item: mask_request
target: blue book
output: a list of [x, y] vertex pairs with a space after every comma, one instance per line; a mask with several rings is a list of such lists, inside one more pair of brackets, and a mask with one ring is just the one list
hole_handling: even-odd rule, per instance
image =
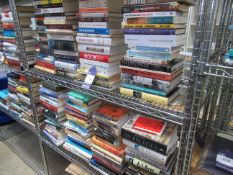
[[93, 156], [93, 152], [87, 149], [80, 145], [69, 139], [67, 139], [64, 145], [64, 147], [69, 149], [73, 153], [79, 156], [84, 158], [85, 159], [91, 160], [92, 156]]
[[82, 142], [81, 141], [76, 139], [71, 136], [68, 135], [67, 138], [67, 140], [69, 140], [81, 146], [86, 148], [86, 144]]
[[96, 34], [103, 34], [104, 36], [104, 34], [108, 35], [111, 34], [111, 33], [109, 28], [78, 28], [77, 31], [77, 33], [81, 33]]
[[67, 103], [68, 105], [82, 112], [82, 113], [86, 113], [84, 114], [88, 113], [88, 110], [77, 105], [73, 103], [68, 100]]
[[122, 87], [134, 90], [143, 92], [157, 95], [161, 96], [166, 97], [167, 95], [165, 92], [151, 89], [138, 86], [125, 83], [122, 83]]
[[9, 95], [8, 96], [9, 90], [7, 89], [3, 89], [5, 90], [1, 90], [0, 93], [0, 99], [6, 99]]
[[60, 92], [56, 92], [46, 88], [42, 87], [39, 89], [39, 90], [41, 94], [47, 95], [55, 98], [65, 98], [66, 97], [66, 93], [64, 91]]
[[64, 123], [63, 126], [80, 134], [81, 136], [86, 137], [89, 135], [89, 130], [88, 130], [85, 128], [81, 126], [74, 123], [75, 122], [68, 121]]

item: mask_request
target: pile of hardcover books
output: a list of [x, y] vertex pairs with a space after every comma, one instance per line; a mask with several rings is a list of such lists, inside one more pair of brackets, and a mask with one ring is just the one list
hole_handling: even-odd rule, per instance
[[94, 153], [91, 163], [93, 166], [102, 170], [108, 174], [113, 174], [112, 172], [119, 174], [123, 174], [125, 165], [124, 159], [125, 157], [125, 146], [123, 143], [120, 131], [121, 131], [121, 127], [125, 124], [125, 122], [129, 120], [131, 113], [126, 109], [115, 105], [109, 104], [103, 104], [96, 112], [93, 116], [94, 126], [95, 124], [95, 135], [92, 139], [92, 150]]
[[[30, 126], [35, 127], [35, 122], [33, 116], [33, 109], [31, 105], [31, 102], [29, 94], [29, 90], [27, 87], [27, 79], [24, 74], [19, 74], [12, 72], [8, 74], [8, 85], [10, 101], [10, 112], [19, 117], [25, 122], [30, 125]], [[36, 103], [40, 102], [39, 101], [39, 93], [38, 89], [41, 82], [36, 79], [32, 79], [32, 92], [34, 96], [35, 102]], [[38, 114], [42, 114], [42, 111], [40, 107], [37, 108]]]
[[49, 84], [45, 82], [43, 82], [42, 87], [41, 86], [39, 90], [40, 92], [40, 103], [43, 108], [45, 120], [44, 119], [44, 124], [42, 127], [43, 134], [49, 138], [52, 142], [58, 146], [62, 145], [65, 141], [65, 134], [62, 125], [65, 121], [66, 120], [65, 115], [65, 100], [67, 92], [67, 89], [63, 87], [54, 85], [55, 84]]
[[6, 62], [10, 65], [9, 66], [20, 70], [22, 65], [20, 65], [19, 56], [18, 58], [17, 50], [16, 39], [16, 35], [15, 30], [14, 32], [15, 27], [13, 19], [12, 14], [10, 11], [10, 8], [7, 6], [2, 9], [1, 17], [2, 19], [3, 30], [2, 35], [3, 33], [3, 42], [4, 60], [2, 61], [8, 61]]
[[93, 136], [94, 130], [92, 122], [92, 116], [94, 112], [98, 109], [101, 102], [101, 101], [93, 97], [78, 91], [70, 91], [67, 96], [67, 100], [65, 108], [67, 120], [68, 120], [64, 125], [67, 136], [66, 142], [63, 146], [65, 149], [81, 157], [89, 162], [91, 159], [93, 154], [90, 150], [90, 145], [91, 143], [89, 138]]
[[51, 0], [46, 1], [38, 0], [36, 3], [37, 10], [36, 10], [38, 30], [39, 32], [39, 45], [37, 60], [35, 68], [54, 74], [58, 74], [70, 77], [75, 78], [77, 73], [76, 73], [79, 66], [77, 50], [77, 46], [75, 40], [75, 30], [77, 27], [78, 20], [77, 19], [76, 13], [78, 10], [78, 4], [77, 0]]
[[156, 174], [171, 174], [175, 164], [176, 160], [177, 152], [177, 148], [176, 148], [178, 140], [177, 133], [177, 127], [173, 124], [168, 123], [136, 114], [122, 127], [121, 134], [123, 138], [123, 143], [127, 146], [126, 151], [126, 155], [125, 159], [129, 164], [126, 170], [127, 174], [131, 175], [138, 174], [139, 171], [143, 174], [147, 174], [149, 173]]
[[80, 68], [78, 72], [78, 79], [82, 81], [85, 79], [86, 75], [93, 66], [96, 66], [97, 74], [93, 84], [104, 87], [108, 89], [113, 89], [119, 87], [120, 79], [120, 68], [119, 70], [120, 61], [123, 57], [126, 50], [126, 45], [124, 44], [124, 40], [123, 33], [121, 28], [122, 16], [120, 13], [123, 2], [122, 0], [79, 0], [79, 27], [77, 33], [78, 50], [80, 55]]
[[120, 89], [120, 93], [124, 95], [143, 99], [154, 104], [167, 105], [173, 101], [178, 96], [180, 91], [178, 87], [181, 80], [183, 69], [183, 59], [179, 54], [179, 53], [186, 41], [185, 28], [187, 21], [187, 14], [189, 5], [183, 3], [187, 3], [187, 1], [182, 1], [182, 3], [174, 1], [166, 1], [166, 3], [160, 3], [163, 1], [142, 1], [126, 0], [122, 11], [124, 12], [124, 19], [122, 25], [124, 29], [125, 37], [125, 42], [129, 48], [124, 58], [121, 63], [122, 77], [122, 86]]

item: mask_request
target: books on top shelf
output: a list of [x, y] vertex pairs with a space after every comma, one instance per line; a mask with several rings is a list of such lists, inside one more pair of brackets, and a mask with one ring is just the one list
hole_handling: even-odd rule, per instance
[[129, 46], [126, 54], [121, 62], [122, 82], [120, 93], [123, 95], [142, 99], [153, 104], [164, 105], [168, 105], [180, 95], [179, 85], [181, 81], [183, 70], [183, 57], [179, 54], [186, 41], [185, 28], [188, 18], [187, 11], [191, 2], [185, 1], [136, 1], [126, 0], [122, 9], [124, 18], [122, 24], [125, 37], [125, 43]]
[[75, 36], [76, 34], [75, 29], [77, 28], [78, 20], [76, 14], [78, 11], [78, 1], [65, 0], [63, 1], [56, 1], [52, 2], [48, 1], [37, 1], [36, 6], [35, 18], [36, 20], [36, 27], [38, 30], [37, 36], [38, 40], [37, 53], [37, 60], [35, 68], [48, 72], [52, 74], [56, 74], [72, 78], [75, 78], [77, 75], [77, 70], [79, 67], [79, 63], [77, 50], [77, 46]]
[[65, 131], [67, 135], [67, 138], [65, 143], [63, 147], [74, 154], [79, 156], [88, 161], [90, 161], [92, 157], [93, 153], [90, 149], [91, 147], [91, 143], [90, 138], [93, 136], [94, 132], [94, 128], [92, 120], [92, 114], [98, 109], [101, 102], [101, 101], [91, 96], [81, 92], [77, 91], [69, 91], [67, 95], [65, 110], [67, 121], [62, 125], [65, 127]]
[[124, 42], [123, 32], [121, 28], [122, 17], [121, 12], [121, 8], [123, 4], [122, 0], [116, 2], [112, 0], [108, 1], [106, 0], [100, 1], [87, 0], [83, 0], [79, 1], [79, 7], [80, 7], [78, 15], [79, 19], [79, 27], [77, 30], [77, 35], [76, 39], [78, 44], [78, 50], [80, 54], [80, 69], [78, 72], [78, 79], [83, 82], [91, 66], [95, 65], [97, 70], [97, 75], [93, 83], [95, 85], [101, 86], [107, 89], [111, 90], [119, 87], [120, 79], [120, 70], [119, 65], [123, 55], [126, 50], [126, 46]]

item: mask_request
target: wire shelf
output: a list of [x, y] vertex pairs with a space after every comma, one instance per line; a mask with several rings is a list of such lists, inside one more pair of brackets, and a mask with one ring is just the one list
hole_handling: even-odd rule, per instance
[[179, 97], [173, 102], [168, 106], [161, 106], [149, 103], [139, 99], [120, 95], [121, 94], [116, 91], [110, 91], [100, 87], [96, 86], [93, 85], [90, 89], [86, 89], [82, 87], [82, 82], [71, 79], [57, 75], [55, 75], [36, 69], [32, 69], [28, 71], [26, 71], [26, 74], [28, 74], [52, 83], [66, 87], [70, 89], [79, 90], [85, 93], [93, 96], [105, 101], [136, 111], [147, 115], [165, 120], [174, 123], [178, 125], [182, 125], [183, 123], [184, 118], [183, 111], [183, 105], [185, 98], [181, 96], [182, 97]]
[[0, 110], [1, 111], [3, 112], [13, 119], [19, 123], [27, 129], [38, 136], [39, 136], [39, 134], [38, 130], [35, 130], [37, 129], [33, 127], [24, 122], [23, 119], [20, 118], [14, 114], [8, 111], [1, 107]]
[[207, 64], [205, 65], [209, 68], [208, 72], [204, 72], [205, 76], [206, 75], [222, 78], [233, 79], [233, 67], [226, 66], [218, 64]]
[[89, 163], [90, 162], [88, 162], [80, 157], [75, 155], [72, 153], [67, 151], [63, 148], [60, 145], [59, 147], [55, 145], [50, 141], [44, 137], [42, 136], [40, 136], [41, 141], [45, 144], [47, 145], [52, 149], [71, 162], [80, 166], [90, 173], [90, 174], [101, 175], [102, 175], [102, 173], [94, 169]]

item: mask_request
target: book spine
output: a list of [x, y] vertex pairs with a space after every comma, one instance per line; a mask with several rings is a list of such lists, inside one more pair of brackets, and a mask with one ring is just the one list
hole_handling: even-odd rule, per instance
[[60, 55], [65, 56], [63, 55], [68, 56], [76, 57], [79, 55], [75, 52], [73, 52], [61, 50], [54, 50], [54, 55]]
[[74, 36], [70, 35], [69, 37], [69, 35], [65, 35], [53, 34], [48, 34], [47, 36], [49, 40], [55, 40], [59, 38], [59, 40], [70, 41], [74, 41]]
[[137, 62], [137, 60], [133, 61], [127, 60], [123, 59], [125, 60], [121, 60], [121, 65], [126, 66], [141, 68], [150, 70], [159, 71], [166, 72], [170, 73], [171, 71], [171, 67], [162, 66], [155, 64], [149, 64], [141, 62]]
[[45, 61], [36, 60], [36, 64], [42, 67], [46, 67], [46, 68], [55, 70], [55, 65], [53, 64], [48, 63]]
[[148, 78], [135, 75], [125, 74], [121, 74], [122, 81], [123, 85], [124, 83], [133, 85], [137, 85], [144, 88], [148, 88], [164, 92], [167, 94], [181, 81], [181, 77], [180, 77], [173, 83], [165, 81], [153, 79], [152, 78]]
[[125, 19], [123, 20], [123, 24], [172, 24], [174, 22], [173, 17], [150, 17], [146, 18], [131, 18]]
[[95, 18], [87, 17], [83, 18], [85, 17], [81, 17], [80, 19], [79, 17], [79, 22], [109, 22], [109, 18], [107, 17], [93, 17]]
[[156, 157], [157, 162], [163, 164], [165, 164], [167, 160], [168, 157], [157, 152], [147, 148], [135, 143], [125, 139], [123, 139], [123, 143], [129, 147], [130, 149], [134, 149], [134, 150], [139, 152], [146, 156], [147, 157], [151, 158], [152, 160]]
[[150, 149], [155, 151], [164, 155], [166, 155], [167, 151], [167, 146], [159, 143], [157, 142], [155, 142], [144, 137], [140, 136], [135, 133], [133, 133], [123, 128], [121, 130], [121, 134], [123, 138], [131, 141], [135, 143]]
[[166, 60], [171, 60], [171, 58], [172, 60], [171, 55], [165, 53], [151, 52], [138, 51], [134, 50], [127, 50], [127, 55], [131, 57], [136, 57], [150, 59], [155, 59], [164, 60], [168, 61]]
[[102, 35], [106, 34], [110, 34], [110, 29], [106, 28], [105, 29], [99, 28], [78, 28], [77, 31], [78, 33], [82, 33], [97, 34], [104, 34]]
[[82, 13], [88, 12], [86, 13], [91, 12], [107, 12], [110, 10], [108, 8], [104, 7], [100, 8], [102, 7], [98, 8], [79, 8], [79, 12]]
[[101, 158], [97, 156], [94, 154], [93, 159], [96, 160], [96, 161], [110, 169], [112, 171], [116, 173], [121, 173], [119, 170], [119, 168], [115, 167], [111, 162], [101, 157]]
[[172, 12], [168, 11], [167, 12], [165, 11], [163, 12], [154, 12], [138, 13], [126, 13], [124, 14], [124, 18], [139, 18], [144, 17], [142, 18], [151, 17], [172, 17], [177, 15], [177, 12], [175, 11]]
[[164, 28], [173, 29], [175, 28], [175, 24], [123, 24], [123, 28], [162, 28], [162, 29]]
[[171, 75], [167, 75], [159, 73], [149, 72], [145, 70], [146, 71], [143, 71], [131, 69], [121, 67], [122, 73], [125, 73], [132, 74], [145, 77], [150, 78], [162, 80], [167, 81], [171, 81], [172, 79]]
[[[109, 27], [110, 23], [106, 22], [79, 22], [79, 27], [82, 28], [94, 28], [101, 29], [105, 29]], [[119, 26], [120, 28], [120, 23]]]
[[127, 28], [125, 29], [124, 30], [124, 34], [128, 34], [143, 35], [174, 35], [176, 34], [176, 30], [174, 29], [148, 29], [132, 28]]
[[123, 96], [124, 95], [132, 97], [144, 99], [144, 100], [152, 103], [164, 105], [168, 105], [169, 101], [168, 98], [159, 96], [157, 95], [155, 95], [147, 93], [134, 90], [130, 89], [122, 88], [121, 86], [120, 91], [120, 92]]
[[93, 159], [90, 161], [90, 163], [93, 167], [94, 169], [95, 167], [98, 172], [100, 170], [102, 174], [107, 175], [117, 175], [117, 174], [113, 172], [99, 163]]
[[79, 8], [86, 8], [101, 7], [107, 7], [108, 3], [106, 0], [96, 0], [82, 1], [83, 0], [79, 1]]
[[104, 54], [110, 55], [110, 47], [101, 46], [89, 45], [80, 44], [78, 45], [78, 49], [80, 52], [84, 52], [97, 54], [101, 54], [106, 55]]
[[130, 163], [133, 164], [133, 165], [143, 169], [150, 172], [151, 173], [157, 174], [158, 175], [162, 175], [162, 174], [161, 170], [143, 161], [136, 158], [134, 158], [128, 155], [126, 155], [125, 160]]
[[80, 64], [82, 64], [95, 65], [99, 67], [110, 68], [108, 67], [112, 67], [114, 66], [109, 66], [109, 63], [98, 62], [96, 61], [84, 59], [80, 59]]
[[167, 53], [171, 53], [171, 47], [157, 47], [143, 46], [133, 46], [130, 48], [135, 50], [142, 51], [150, 51], [154, 52]]
[[68, 70], [75, 71], [79, 68], [79, 65], [78, 64], [66, 63], [68, 62], [55, 61], [55, 66], [60, 69], [65, 70], [67, 70], [70, 71]]
[[48, 40], [48, 43], [49, 49], [53, 49], [56, 50], [54, 49], [69, 51], [76, 51], [76, 43], [71, 41], [66, 41], [52, 40]]
[[56, 8], [43, 8], [41, 9], [41, 13], [45, 14], [50, 13], [64, 13], [64, 11], [63, 7], [58, 7]]
[[164, 11], [178, 11], [179, 9], [179, 4], [177, 3], [175, 4], [167, 4], [155, 5], [139, 6], [126, 6], [122, 8], [122, 13], [130, 13], [147, 12]]
[[40, 104], [44, 107], [54, 112], [58, 112], [58, 108], [55, 107], [50, 104], [49, 104], [42, 100], [40, 100]]
[[165, 97], [167, 94], [164, 92], [152, 89], [147, 88], [134, 85], [123, 83], [122, 82], [122, 87], [133, 90], [144, 92], [152, 94], [161, 96]]
[[76, 39], [78, 43], [89, 44], [104, 45], [112, 45], [112, 39], [110, 38], [99, 38], [83, 37], [77, 36]]
[[109, 58], [110, 56], [109, 55], [105, 55], [93, 54], [82, 52], [79, 53], [80, 57], [80, 58], [84, 58], [84, 59], [96, 61], [103, 62], [109, 62]]

